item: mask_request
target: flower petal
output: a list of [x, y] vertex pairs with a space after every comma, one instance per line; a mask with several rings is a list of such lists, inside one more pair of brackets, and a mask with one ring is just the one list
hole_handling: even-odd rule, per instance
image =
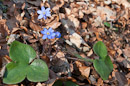
[[48, 31], [50, 32], [52, 29], [53, 28], [49, 28]]
[[42, 12], [45, 12], [46, 11], [44, 6], [41, 7]]
[[46, 19], [47, 19], [46, 15], [44, 15], [43, 18]]
[[56, 31], [58, 32], [55, 32], [56, 38], [60, 38], [61, 36], [60, 32]]
[[50, 39], [52, 38], [51, 35], [48, 35], [47, 38]]
[[50, 12], [46, 12], [46, 16], [50, 17], [51, 16]]
[[40, 10], [37, 11], [38, 14], [42, 14], [43, 12]]
[[41, 33], [45, 35], [47, 33], [45, 31], [41, 31]]
[[42, 38], [42, 39], [46, 39], [47, 37], [47, 35], [44, 35]]
[[51, 33], [51, 39], [54, 39], [55, 37], [55, 33]]
[[51, 28], [49, 28], [49, 32], [51, 32], [51, 33], [55, 31]]
[[50, 10], [50, 8], [48, 8], [47, 7], [46, 12], [49, 12]]
[[46, 33], [48, 31], [45, 27], [44, 30]]
[[43, 15], [41, 13], [38, 17], [38, 19], [44, 18], [43, 17]]

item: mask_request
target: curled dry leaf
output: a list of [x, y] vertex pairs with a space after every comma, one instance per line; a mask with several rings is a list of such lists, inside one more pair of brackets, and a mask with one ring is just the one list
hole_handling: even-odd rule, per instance
[[50, 27], [54, 29], [58, 28], [61, 24], [61, 22], [58, 22], [56, 19], [51, 22], [45, 25], [47, 26], [43, 28], [49, 28]]
[[[60, 10], [58, 9], [64, 5], [64, 0], [59, 0], [56, 2], [56, 6], [55, 6], [51, 9], [54, 11]], [[59, 3], [60, 3], [60, 4], [59, 5]]]
[[5, 19], [1, 19], [0, 22], [0, 38], [6, 38], [6, 37], [10, 32], [8, 29], [7, 25], [6, 24], [6, 20]]
[[39, 31], [43, 30], [40, 26], [35, 24], [36, 23], [30, 22], [29, 25], [31, 29], [35, 31]]
[[90, 67], [84, 66], [83, 63], [79, 62], [80, 61], [75, 61], [76, 64], [82, 76], [86, 77], [87, 79], [89, 77], [90, 71]]

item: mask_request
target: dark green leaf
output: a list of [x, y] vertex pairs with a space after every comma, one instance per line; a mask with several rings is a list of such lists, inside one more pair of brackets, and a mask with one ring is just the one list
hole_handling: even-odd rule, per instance
[[61, 80], [57, 80], [53, 85], [54, 86], [63, 86], [63, 82]]
[[27, 64], [33, 60], [36, 56], [36, 53], [32, 47], [28, 45], [21, 43], [17, 41], [14, 41], [11, 45], [9, 54], [11, 59], [14, 61], [18, 62], [22, 62]]
[[80, 86], [75, 83], [71, 81], [62, 82], [61, 80], [57, 80], [53, 85], [54, 86]]
[[65, 84], [65, 86], [80, 86], [75, 83], [71, 81], [66, 81]]
[[105, 56], [107, 57], [103, 60], [104, 59], [98, 59], [94, 60], [94, 64], [93, 62], [94, 66], [94, 67], [103, 80], [107, 80], [109, 76], [109, 75], [112, 71], [113, 69], [113, 65], [111, 60], [109, 56]]
[[106, 22], [104, 22], [104, 25], [110, 28], [110, 23]]
[[39, 59], [35, 59], [37, 60], [34, 60], [28, 68], [27, 78], [29, 81], [38, 82], [44, 81], [48, 80], [49, 74], [48, 68], [45, 62]]
[[100, 59], [104, 59], [107, 55], [107, 48], [106, 47], [102, 41], [98, 41], [93, 47], [94, 52], [98, 55]]
[[23, 81], [26, 76], [26, 69], [27, 65], [23, 64], [20, 64], [12, 62], [8, 64], [7, 64], [5, 73], [4, 74], [3, 82], [7, 84], [15, 84], [20, 82]]

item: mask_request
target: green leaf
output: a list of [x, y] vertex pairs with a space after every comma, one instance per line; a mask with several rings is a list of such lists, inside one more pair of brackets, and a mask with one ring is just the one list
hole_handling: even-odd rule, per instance
[[62, 82], [61, 80], [57, 80], [53, 85], [54, 86], [80, 86], [75, 83], [71, 81]]
[[[10, 63], [6, 65], [6, 70], [4, 74], [3, 81], [4, 83], [9, 84], [15, 84], [20, 82], [24, 80], [27, 75], [28, 80], [35, 82], [39, 82], [48, 80], [49, 74], [48, 68], [45, 62], [39, 59], [35, 59], [34, 62], [33, 60], [35, 58], [36, 54], [36, 53], [32, 47], [28, 45], [21, 43], [17, 41], [14, 41], [11, 45], [9, 54], [11, 59], [12, 59], [13, 62]], [[32, 61], [33, 61], [31, 64], [30, 62]]]
[[110, 27], [110, 23], [106, 22], [104, 22], [104, 25], [108, 27], [109, 29]]
[[15, 84], [20, 82], [24, 80], [26, 76], [26, 66], [28, 65], [22, 64], [23, 65], [16, 63], [12, 62], [8, 64], [7, 64], [5, 73], [4, 74], [3, 82], [7, 84]]
[[98, 41], [93, 47], [94, 52], [99, 56], [99, 59], [104, 59], [107, 55], [107, 49], [103, 42], [102, 41]]
[[94, 64], [93, 62], [94, 66], [94, 67], [103, 80], [107, 80], [109, 76], [109, 75], [112, 71], [113, 69], [113, 65], [111, 60], [109, 56], [105, 56], [107, 57], [103, 60], [104, 59], [98, 59], [94, 60]]
[[80, 86], [75, 83], [71, 81], [66, 81], [65, 84], [65, 86]]
[[48, 68], [45, 62], [39, 59], [35, 59], [37, 60], [34, 60], [28, 68], [27, 78], [29, 81], [38, 82], [44, 81], [48, 80], [49, 74]]
[[36, 53], [32, 47], [28, 45], [21, 43], [17, 41], [14, 41], [11, 45], [9, 54], [11, 59], [14, 61], [19, 62], [26, 63], [27, 64], [33, 60], [36, 56]]
[[52, 86], [63, 86], [63, 82], [61, 80], [57, 80]]

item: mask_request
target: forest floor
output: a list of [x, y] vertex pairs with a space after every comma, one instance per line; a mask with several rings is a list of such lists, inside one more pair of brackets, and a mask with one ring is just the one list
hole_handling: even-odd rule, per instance
[[[17, 40], [21, 42], [29, 45], [33, 47], [37, 54], [37, 56], [46, 62], [48, 66], [49, 70], [49, 80], [45, 82], [41, 82], [35, 83], [25, 80], [17, 85], [5, 85], [2, 81], [2, 77], [3, 71], [1, 71], [0, 76], [0, 85], [11, 86], [52, 86], [56, 80], [60, 80], [64, 81], [69, 80], [74, 82], [81, 86], [126, 86], [130, 85], [130, 0], [49, 0], [43, 3], [42, 0], [4, 0], [0, 2], [0, 70], [3, 70], [4, 65], [11, 61], [9, 55], [9, 48], [8, 44], [15, 40]], [[92, 63], [85, 62], [77, 58], [73, 55], [73, 52], [76, 52], [82, 56], [83, 58], [96, 59], [97, 57], [93, 50], [93, 45], [98, 41], [102, 41], [106, 46], [114, 67], [110, 75], [108, 80], [102, 80], [102, 79], [95, 70]], [[48, 28], [51, 27], [55, 30], [59, 31], [61, 34], [61, 38], [51, 39], [51, 49], [49, 53], [49, 46], [46, 46], [43, 53], [43, 46], [47, 45], [47, 40], [43, 40], [42, 37], [43, 36], [40, 32], [44, 28]], [[51, 8], [51, 17], [49, 17], [45, 20], [38, 20], [38, 16], [37, 11], [41, 9], [41, 5], [47, 8]]]

